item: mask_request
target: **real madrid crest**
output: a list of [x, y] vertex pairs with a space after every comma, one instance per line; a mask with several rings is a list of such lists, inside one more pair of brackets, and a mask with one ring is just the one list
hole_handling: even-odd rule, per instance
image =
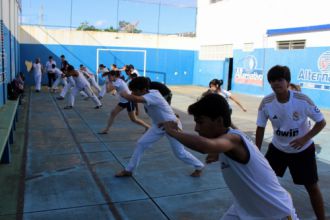
[[292, 117], [294, 121], [298, 121], [299, 119], [299, 113], [297, 112], [293, 112], [293, 113]]

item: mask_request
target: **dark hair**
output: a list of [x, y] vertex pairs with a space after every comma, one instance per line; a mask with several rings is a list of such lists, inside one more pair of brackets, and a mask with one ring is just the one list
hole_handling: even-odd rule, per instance
[[113, 67], [117, 68], [117, 65], [116, 64], [112, 64]]
[[109, 73], [110, 76], [120, 77], [120, 71], [116, 70], [110, 70]]
[[273, 81], [281, 79], [285, 79], [289, 84], [291, 80], [291, 75], [290, 70], [287, 66], [275, 65], [277, 66], [273, 66], [268, 72], [267, 77], [269, 83]]
[[106, 67], [102, 64], [99, 64], [99, 67], [105, 68]]
[[223, 84], [223, 80], [215, 79], [211, 80], [209, 83], [209, 87], [211, 87], [211, 85], [215, 85], [220, 88]]
[[56, 66], [57, 65], [53, 63], [52, 66], [52, 68], [55, 68]]
[[53, 59], [53, 57], [51, 56], [49, 56], [49, 59]]
[[130, 64], [127, 66], [131, 69], [134, 69], [134, 66], [131, 64]]
[[82, 64], [80, 64], [80, 67], [84, 67], [84, 65]]
[[67, 67], [67, 71], [71, 71], [74, 70], [74, 66], [70, 65]]
[[137, 77], [133, 79], [132, 80], [129, 84], [129, 89], [132, 91], [138, 90], [142, 90], [144, 89], [149, 90], [150, 84], [148, 79], [144, 77]]
[[59, 56], [62, 58], [65, 58], [65, 56], [63, 55]]
[[132, 73], [131, 75], [130, 73], [130, 78], [132, 78], [132, 79], [137, 77], [137, 74], [136, 73]]
[[225, 98], [220, 95], [216, 94], [208, 94], [201, 98], [200, 100], [193, 104], [188, 107], [188, 113], [196, 117], [203, 116], [209, 117], [213, 120], [217, 119], [218, 117], [222, 117], [224, 124], [225, 127], [230, 127], [231, 123], [231, 119], [230, 110], [228, 103], [225, 99]]

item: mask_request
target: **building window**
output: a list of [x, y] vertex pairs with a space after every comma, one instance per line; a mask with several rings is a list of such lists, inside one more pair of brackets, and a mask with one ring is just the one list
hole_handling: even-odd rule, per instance
[[280, 50], [288, 50], [299, 49], [303, 49], [305, 48], [306, 40], [289, 40], [287, 41], [277, 41], [277, 49]]
[[205, 45], [201, 46], [199, 53], [199, 59], [202, 60], [223, 60], [226, 58], [233, 57], [233, 45], [231, 44], [224, 44], [222, 45]]

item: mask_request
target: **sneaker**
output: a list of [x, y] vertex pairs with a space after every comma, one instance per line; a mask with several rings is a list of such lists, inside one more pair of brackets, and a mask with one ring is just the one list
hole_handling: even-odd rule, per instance
[[72, 109], [74, 107], [72, 106], [65, 106], [64, 109]]
[[102, 96], [98, 96], [98, 98], [100, 101], [103, 97]]
[[121, 171], [115, 174], [116, 177], [131, 177], [132, 176], [132, 172], [124, 170]]
[[64, 100], [64, 97], [60, 96], [55, 98], [58, 100]]
[[99, 109], [103, 106], [101, 105], [99, 106], [94, 107], [94, 109]]

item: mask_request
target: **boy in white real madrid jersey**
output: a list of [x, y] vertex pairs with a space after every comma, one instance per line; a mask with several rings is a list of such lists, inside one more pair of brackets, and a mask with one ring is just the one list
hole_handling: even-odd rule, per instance
[[277, 177], [267, 161], [248, 136], [239, 130], [230, 128], [231, 123], [231, 119], [229, 106], [225, 98], [216, 94], [208, 94], [195, 103], [189, 106], [188, 113], [194, 116], [195, 123], [195, 131], [200, 135], [184, 133], [173, 120], [162, 123], [165, 130], [168, 134], [179, 141], [184, 145], [196, 151], [207, 154], [219, 154], [222, 173], [225, 181], [234, 197], [233, 205], [228, 210], [220, 220], [283, 220], [298, 219], [295, 212], [290, 195], [279, 183]]
[[[318, 178], [316, 161], [315, 156], [315, 147], [312, 138], [320, 132], [325, 127], [326, 123], [322, 114], [313, 102], [305, 95], [299, 92], [288, 90], [291, 79], [289, 67], [276, 65], [269, 70], [267, 77], [271, 87], [274, 93], [264, 97], [260, 105], [258, 112], [256, 136], [256, 145], [261, 148], [262, 143], [267, 120], [271, 121], [273, 129], [273, 137], [265, 156], [273, 169], [278, 176], [282, 177], [288, 167], [295, 184], [304, 185], [309, 195], [313, 209], [318, 220], [325, 220], [325, 214], [322, 196], [318, 184]], [[314, 126], [311, 129], [309, 118], [315, 122]]]

